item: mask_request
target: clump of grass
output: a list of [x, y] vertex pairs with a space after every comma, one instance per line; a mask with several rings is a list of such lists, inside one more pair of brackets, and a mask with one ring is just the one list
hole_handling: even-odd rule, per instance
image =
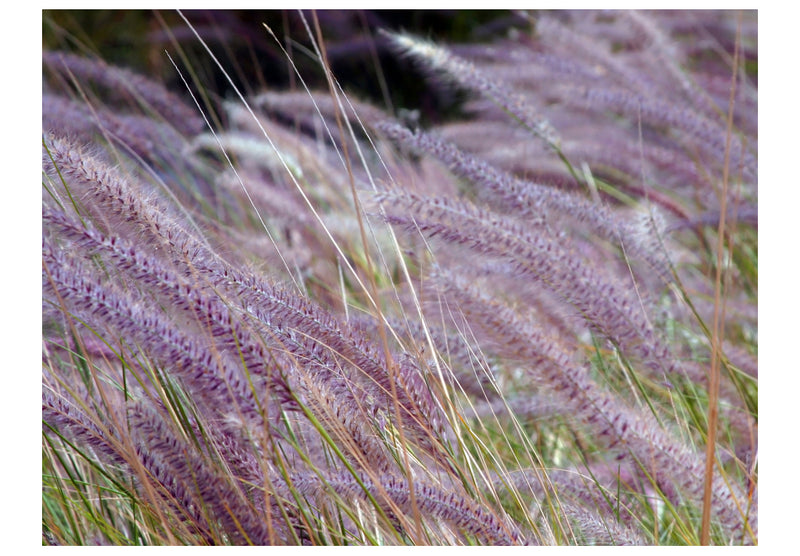
[[[377, 39], [426, 68], [437, 87], [457, 87], [468, 95], [465, 118], [429, 130], [409, 129], [391, 114], [355, 97], [330, 73], [324, 31], [316, 14], [299, 15], [328, 88], [301, 91], [244, 93], [189, 18], [163, 32], [188, 38], [228, 79], [235, 95], [223, 101], [207, 93], [184, 99], [155, 81], [77, 54], [45, 51], [42, 148], [43, 424], [43, 542], [51, 544], [312, 544], [316, 545], [757, 544], [757, 227], [756, 88], [745, 68], [756, 59], [754, 13], [546, 12], [528, 19], [529, 29], [488, 44], [443, 46], [387, 31]], [[176, 55], [173, 69], [193, 91], [196, 59]]]

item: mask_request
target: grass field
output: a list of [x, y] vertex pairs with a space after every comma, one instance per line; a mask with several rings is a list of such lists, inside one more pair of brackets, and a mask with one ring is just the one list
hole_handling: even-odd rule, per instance
[[[517, 545], [758, 545], [758, 26], [756, 13], [716, 11], [499, 13], [486, 23], [467, 13], [450, 14], [455, 34], [439, 40], [409, 29], [411, 15], [374, 12], [87, 14], [44, 11], [42, 124], [42, 543], [74, 545]], [[128, 31], [143, 45], [138, 58], [119, 59]], [[114, 49], [92, 35], [90, 26], [119, 40]]]

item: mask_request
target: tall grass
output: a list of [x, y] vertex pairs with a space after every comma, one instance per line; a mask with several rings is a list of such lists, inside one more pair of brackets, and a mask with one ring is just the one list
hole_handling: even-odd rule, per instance
[[[184, 17], [160, 30], [173, 41], [165, 57], [185, 88], [174, 90], [96, 57], [49, 49], [43, 54], [42, 215], [43, 366], [42, 383], [42, 541], [47, 544], [186, 545], [209, 544], [418, 545], [609, 544], [630, 545], [757, 544], [758, 399], [757, 330], [757, 41], [755, 12], [581, 12], [514, 14], [523, 27], [481, 44], [442, 45], [388, 29], [373, 37], [377, 45], [419, 65], [437, 91], [459, 91], [467, 100], [461, 117], [425, 130], [353, 95], [331, 70], [324, 18], [331, 14], [298, 14], [310, 46], [300, 54], [263, 27], [296, 72], [292, 91], [243, 88], [208, 33]], [[233, 93], [220, 99], [199, 78], [199, 66], [216, 66]], [[294, 61], [301, 55], [316, 60], [324, 87], [313, 90]]]

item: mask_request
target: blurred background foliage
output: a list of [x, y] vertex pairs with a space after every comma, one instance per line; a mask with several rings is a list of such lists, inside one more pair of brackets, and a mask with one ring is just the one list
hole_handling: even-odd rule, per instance
[[[462, 98], [451, 88], [433, 87], [418, 65], [392, 51], [379, 30], [404, 31], [435, 40], [450, 42], [488, 42], [530, 26], [529, 21], [514, 12], [494, 10], [322, 10], [303, 13], [313, 32], [315, 14], [324, 39], [327, 55], [335, 75], [347, 92], [396, 114], [403, 109], [416, 109], [421, 124], [434, 124], [457, 115]], [[168, 85], [173, 90], [180, 93], [185, 87], [165, 54], [165, 49], [176, 61], [182, 51], [190, 61], [206, 91], [223, 98], [231, 94], [230, 86], [205, 52], [177, 11], [127, 10], [44, 10], [43, 15], [43, 49], [63, 50], [98, 56], [108, 63], [128, 68]], [[300, 13], [295, 10], [227, 10], [223, 11], [195, 10], [182, 12], [230, 72], [240, 89], [247, 92], [301, 87], [280, 47], [264, 26], [269, 26], [290, 53], [306, 83], [312, 88], [327, 88], [318, 64], [312, 59], [313, 49]]]

